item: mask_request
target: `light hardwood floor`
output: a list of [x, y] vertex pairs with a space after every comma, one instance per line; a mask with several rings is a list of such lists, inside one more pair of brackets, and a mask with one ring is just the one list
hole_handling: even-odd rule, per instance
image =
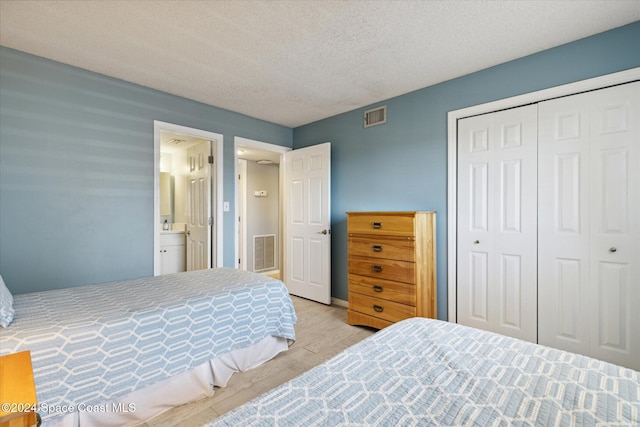
[[216, 388], [214, 396], [175, 408], [143, 424], [145, 427], [201, 426], [207, 422], [277, 386], [301, 374], [335, 355], [346, 348], [373, 334], [376, 330], [364, 327], [351, 326], [346, 323], [346, 308], [334, 305], [328, 306], [293, 296], [292, 298], [298, 319], [295, 328], [297, 341], [287, 351], [280, 354], [270, 361], [257, 368], [244, 372], [234, 374], [226, 388]]

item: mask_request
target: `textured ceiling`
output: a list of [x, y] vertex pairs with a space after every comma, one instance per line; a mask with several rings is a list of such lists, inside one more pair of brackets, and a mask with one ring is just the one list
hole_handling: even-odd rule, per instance
[[0, 44], [9, 47], [286, 126], [294, 127], [367, 105], [639, 20], [640, 1], [578, 1], [273, 1], [22, 1], [0, 0]]

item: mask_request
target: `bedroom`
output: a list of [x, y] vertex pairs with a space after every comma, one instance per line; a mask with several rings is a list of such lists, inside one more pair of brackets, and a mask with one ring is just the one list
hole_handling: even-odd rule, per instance
[[[434, 209], [440, 213], [437, 228], [438, 312], [440, 319], [447, 319], [447, 182], [446, 113], [453, 110], [640, 66], [636, 40], [640, 39], [640, 26], [637, 15], [624, 25], [606, 32], [590, 31], [583, 37], [519, 58], [402, 95], [352, 109], [335, 116], [299, 126], [281, 125], [182, 98], [45, 59], [5, 47], [0, 48], [2, 112], [0, 189], [0, 271], [12, 292], [18, 293], [149, 276], [153, 271], [153, 226], [149, 212], [152, 208], [152, 120], [160, 120], [224, 134], [224, 200], [234, 206], [233, 165], [233, 137], [239, 136], [296, 149], [331, 140], [333, 149], [332, 236], [332, 297], [347, 301], [346, 211]], [[234, 266], [234, 210], [223, 213], [223, 266]], [[387, 104], [389, 124], [362, 130], [362, 112], [368, 107]]]

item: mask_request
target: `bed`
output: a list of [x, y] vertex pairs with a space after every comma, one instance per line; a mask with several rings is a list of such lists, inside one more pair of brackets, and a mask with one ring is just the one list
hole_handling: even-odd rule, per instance
[[228, 268], [218, 268], [126, 281], [17, 295], [13, 297], [14, 320], [7, 328], [0, 328], [0, 355], [30, 349], [40, 413], [44, 426], [135, 425], [177, 405], [212, 395], [216, 386], [225, 386], [232, 373], [259, 365], [287, 348], [295, 339], [294, 325], [296, 317], [290, 296], [282, 282], [264, 275]]
[[443, 321], [420, 318], [411, 318], [387, 327], [304, 374], [225, 414], [209, 423], [207, 427], [234, 426], [441, 426], [507, 426], [514, 425], [537, 426], [604, 425], [640, 426], [640, 372], [590, 358]]

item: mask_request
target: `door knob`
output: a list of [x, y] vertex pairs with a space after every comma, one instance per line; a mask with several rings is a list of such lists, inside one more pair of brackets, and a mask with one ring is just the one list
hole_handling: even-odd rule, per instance
[[617, 251], [617, 248], [616, 247], [612, 247], [608, 250], [611, 252], [612, 252], [612, 253]]
[[190, 236], [191, 232], [190, 230], [187, 230], [185, 234], [188, 236]]
[[317, 233], [320, 234], [326, 235], [330, 233], [330, 231], [326, 229], [323, 230]]
[[472, 243], [477, 244], [481, 243], [478, 241], [480, 240], [476, 240]]

